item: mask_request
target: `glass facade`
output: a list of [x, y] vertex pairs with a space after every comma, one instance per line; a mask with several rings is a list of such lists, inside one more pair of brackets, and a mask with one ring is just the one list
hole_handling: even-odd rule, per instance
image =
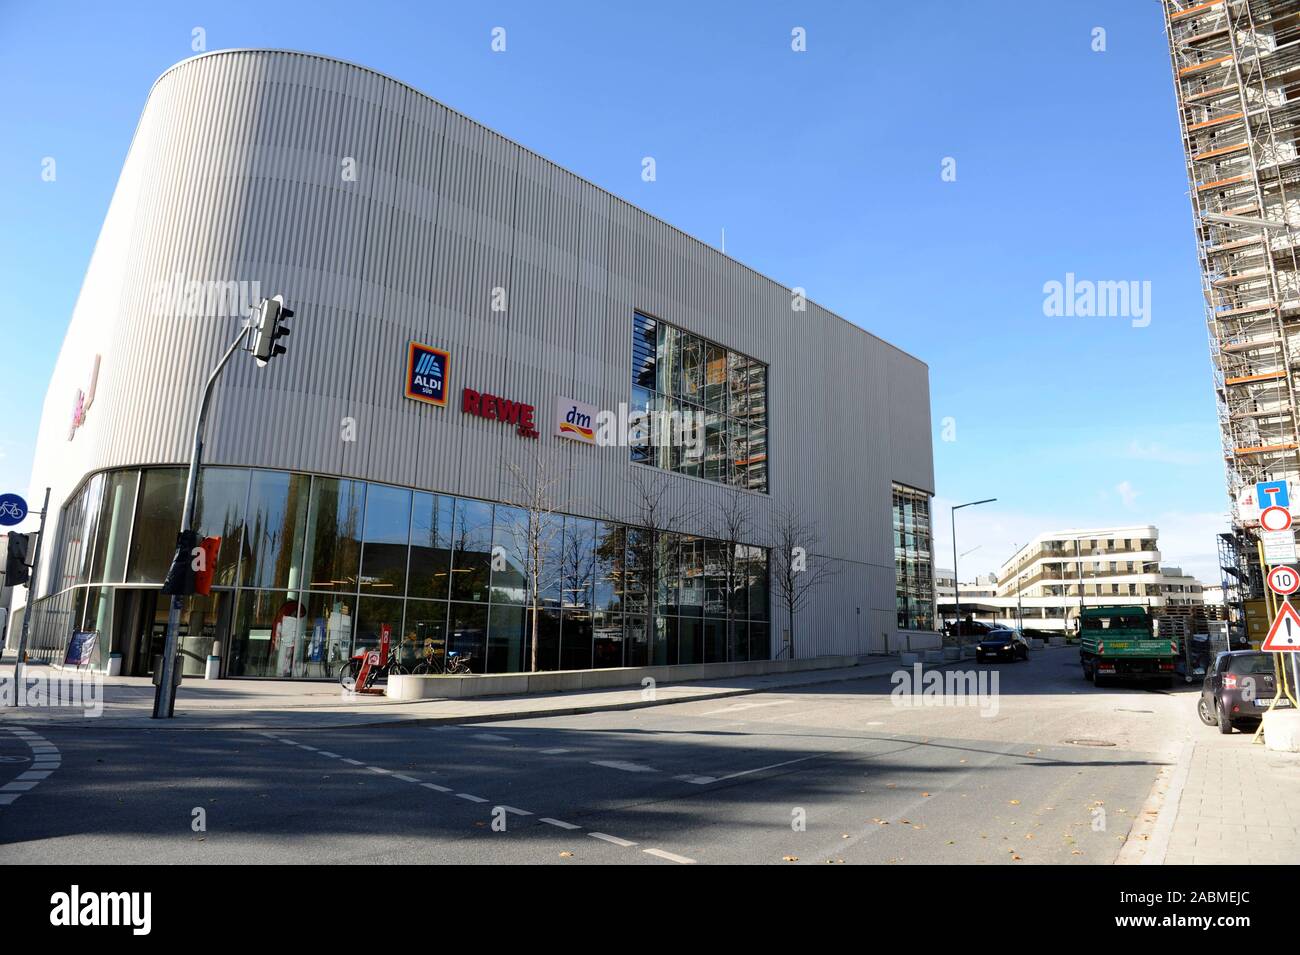
[[[554, 513], [530, 532], [528, 512], [507, 505], [361, 481], [258, 469], [213, 467], [202, 470], [197, 501], [198, 532], [222, 538], [211, 596], [188, 597], [181, 621], [184, 672], [196, 676], [218, 641], [227, 677], [329, 679], [355, 649], [377, 645], [385, 627], [407, 663], [453, 650], [468, 656], [474, 672], [517, 672], [531, 669], [533, 633], [537, 634], [537, 668], [543, 670], [769, 659], [767, 550], [741, 545], [730, 563], [721, 542], [699, 537], [645, 533], [611, 522]], [[182, 468], [152, 468], [93, 474], [62, 510], [53, 572], [58, 591], [34, 604], [31, 644], [34, 657], [58, 661], [73, 629], [98, 629], [97, 666], [131, 639], [139, 641], [137, 673], [161, 653], [168, 601], [158, 592], [175, 546], [185, 474]], [[535, 628], [527, 542], [542, 541]]]
[[934, 597], [930, 497], [927, 493], [894, 483], [892, 487], [892, 512], [896, 573], [897, 624], [900, 630], [934, 630]]
[[631, 411], [645, 414], [650, 422], [648, 439], [631, 447], [633, 461], [717, 482], [763, 492], [768, 492], [767, 365], [649, 316], [635, 313], [633, 320]]

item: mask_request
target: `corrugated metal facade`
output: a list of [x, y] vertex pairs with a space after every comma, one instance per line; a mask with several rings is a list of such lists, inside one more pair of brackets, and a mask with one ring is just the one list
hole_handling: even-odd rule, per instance
[[[32, 484], [52, 487], [56, 509], [91, 470], [187, 461], [193, 402], [210, 368], [238, 327], [239, 317], [176, 318], [154, 302], [160, 282], [258, 281], [263, 296], [281, 292], [297, 311], [287, 356], [259, 371], [250, 360], [234, 360], [216, 392], [205, 461], [336, 474], [488, 499], [501, 498], [507, 467], [529, 444], [502, 425], [463, 414], [454, 406], [462, 386], [498, 393], [536, 405], [542, 444], [573, 468], [566, 511], [596, 516], [627, 513], [630, 464], [625, 450], [580, 446], [550, 437], [553, 399], [562, 394], [609, 409], [629, 400], [632, 315], [635, 308], [769, 363], [769, 495], [745, 492], [760, 529], [779, 505], [795, 499], [819, 527], [822, 552], [842, 565], [799, 623], [801, 653], [863, 653], [896, 631], [890, 482], [934, 490], [926, 365], [814, 304], [793, 312], [789, 290], [401, 83], [359, 67], [310, 54], [236, 50], [189, 59], [162, 75], [150, 94], [88, 272], [46, 401]], [[403, 397], [405, 343], [414, 338], [452, 353], [451, 406], [439, 409]], [[701, 479], [666, 474], [675, 502], [705, 510], [722, 501], [723, 489]], [[66, 437], [71, 405], [97, 354], [102, 357], [95, 403], [74, 441]], [[340, 439], [345, 418], [356, 420], [356, 441]], [[507, 311], [492, 311], [492, 293], [505, 289]], [[347, 160], [355, 161], [355, 180], [342, 175]]]

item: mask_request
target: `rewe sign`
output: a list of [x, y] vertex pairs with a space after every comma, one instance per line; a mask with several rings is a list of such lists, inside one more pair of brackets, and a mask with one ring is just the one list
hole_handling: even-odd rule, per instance
[[486, 393], [482, 393], [466, 387], [462, 393], [462, 412], [514, 426], [520, 436], [536, 439], [540, 436], [535, 426], [535, 410], [534, 406]]

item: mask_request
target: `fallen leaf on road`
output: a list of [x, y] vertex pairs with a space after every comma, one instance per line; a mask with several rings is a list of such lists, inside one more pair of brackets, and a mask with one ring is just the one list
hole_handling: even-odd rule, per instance
[[1009, 801], [1010, 806], [1011, 805], [1018, 805], [1020, 804], [1020, 800], [1016, 800], [1014, 799]]
[[922, 797], [929, 797], [932, 795], [928, 792], [923, 792], [921, 793]]
[[563, 851], [558, 854], [562, 858], [571, 858], [573, 855], [573, 853], [569, 851]]
[[790, 855], [782, 856], [783, 861], [791, 862], [798, 861], [798, 857]]
[[878, 818], [873, 818], [872, 822], [878, 825], [884, 826], [891, 824], [886, 820]]
[[1013, 854], [1011, 858], [1012, 858], [1012, 861], [1022, 861], [1022, 858], [1018, 855]]

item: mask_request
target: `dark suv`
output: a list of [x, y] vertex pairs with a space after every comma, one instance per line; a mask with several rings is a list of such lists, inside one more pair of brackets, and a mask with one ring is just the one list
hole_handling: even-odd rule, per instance
[[1014, 663], [1017, 659], [1029, 660], [1029, 644], [1026, 638], [1018, 631], [1009, 628], [993, 629], [981, 638], [975, 649], [977, 662], [982, 663], [990, 660], [1007, 659]]
[[[1217, 727], [1222, 734], [1230, 734], [1234, 728], [1254, 730], [1271, 703], [1277, 689], [1273, 654], [1252, 650], [1221, 652], [1208, 671], [1203, 683], [1198, 704], [1198, 715], [1204, 724]], [[1278, 702], [1278, 707], [1291, 706], [1284, 695]]]

